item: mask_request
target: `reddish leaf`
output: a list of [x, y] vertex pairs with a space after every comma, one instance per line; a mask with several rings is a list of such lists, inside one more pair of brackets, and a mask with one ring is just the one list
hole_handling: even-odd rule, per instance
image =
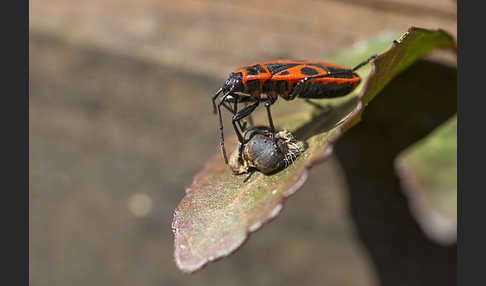
[[[298, 139], [304, 142], [305, 150], [292, 165], [275, 174], [267, 175], [257, 172], [248, 179], [245, 175], [235, 176], [229, 168], [222, 160], [221, 154], [216, 154], [196, 176], [192, 184], [187, 188], [185, 196], [175, 211], [172, 225], [175, 236], [175, 259], [178, 266], [182, 271], [191, 272], [198, 270], [209, 262], [228, 255], [238, 249], [248, 237], [249, 233], [255, 231], [278, 214], [282, 210], [284, 200], [301, 187], [307, 178], [309, 169], [314, 165], [325, 160], [332, 152], [332, 145], [347, 129], [359, 122], [362, 111], [371, 99], [379, 93], [388, 82], [400, 72], [432, 50], [441, 47], [455, 47], [453, 39], [443, 31], [430, 31], [416, 28], [412, 28], [387, 51], [380, 56], [371, 66], [372, 71], [368, 76], [369, 66], [359, 71], [365, 82], [353, 93], [343, 98], [323, 101], [318, 104], [326, 104], [325, 108], [317, 108], [302, 101], [280, 102], [276, 104], [273, 113], [278, 129], [287, 129]], [[376, 41], [372, 41], [375, 46], [372, 50], [363, 49], [361, 55], [348, 59], [356, 64], [383, 49], [384, 45], [389, 46], [391, 41], [376, 46]], [[235, 138], [227, 143], [228, 151], [235, 147]]]

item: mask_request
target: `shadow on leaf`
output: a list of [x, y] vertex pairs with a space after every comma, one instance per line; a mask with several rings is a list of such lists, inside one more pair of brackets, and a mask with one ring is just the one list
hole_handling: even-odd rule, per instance
[[343, 121], [343, 115], [350, 114], [355, 109], [358, 102], [358, 97], [353, 97], [341, 104], [334, 107], [330, 105], [314, 109], [317, 111], [312, 117], [312, 120], [307, 124], [294, 131], [294, 136], [299, 140], [304, 141], [313, 136], [319, 134], [327, 132], [336, 127], [339, 123]]
[[457, 112], [457, 73], [456, 69], [428, 61], [420, 60], [390, 83], [375, 100], [369, 104], [361, 122], [353, 128], [336, 144], [335, 153], [344, 171], [349, 189], [351, 214], [357, 228], [360, 239], [369, 252], [382, 285], [455, 285], [457, 260], [456, 245], [445, 247], [435, 244], [425, 236], [410, 211], [408, 203], [394, 170], [394, 160], [398, 153], [425, 136]]

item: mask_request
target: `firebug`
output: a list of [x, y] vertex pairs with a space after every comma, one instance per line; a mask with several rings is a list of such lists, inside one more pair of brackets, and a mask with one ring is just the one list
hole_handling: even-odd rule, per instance
[[[239, 141], [240, 151], [245, 141], [242, 135], [245, 127], [240, 121], [249, 116], [262, 102], [266, 106], [269, 124], [275, 148], [277, 148], [275, 137], [275, 129], [270, 110], [271, 105], [275, 103], [279, 96], [286, 100], [292, 100], [296, 98], [313, 99], [335, 98], [347, 95], [355, 89], [361, 81], [361, 77], [354, 72], [378, 56], [374, 55], [351, 69], [338, 65], [320, 62], [292, 60], [276, 60], [252, 64], [238, 69], [232, 72], [224, 84], [212, 98], [213, 112], [218, 114], [221, 140], [220, 144], [226, 165], [228, 161], [224, 144], [223, 125], [221, 111], [221, 105], [232, 113], [232, 124]], [[238, 110], [238, 103], [246, 104], [242, 109]], [[222, 95], [217, 105], [216, 100], [221, 93]]]

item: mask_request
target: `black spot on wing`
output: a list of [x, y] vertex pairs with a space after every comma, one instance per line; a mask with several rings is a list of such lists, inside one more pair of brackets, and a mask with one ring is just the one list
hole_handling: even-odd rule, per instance
[[294, 67], [301, 64], [293, 63], [276, 63], [272, 64], [265, 64], [265, 65], [269, 71], [272, 76], [280, 72], [281, 71]]
[[246, 69], [248, 75], [256, 75], [258, 74], [258, 70], [254, 67], [256, 66], [249, 66], [244, 68]]
[[304, 67], [302, 68], [301, 68], [300, 72], [305, 75], [310, 76], [315, 75], [319, 73], [316, 69], [308, 67]]
[[321, 64], [315, 63], [311, 64], [307, 64], [309, 65], [317, 67], [322, 69], [329, 73], [330, 70], [331, 69], [326, 66]]
[[263, 66], [259, 64], [257, 65], [256, 66], [258, 73], [264, 73], [268, 72], [262, 67]]
[[279, 75], [288, 75], [289, 73], [289, 72], [285, 70], [285, 71], [280, 72]]
[[266, 71], [261, 65], [257, 64], [255, 65], [245, 67], [246, 70], [248, 75], [256, 75], [262, 73], [266, 73]]

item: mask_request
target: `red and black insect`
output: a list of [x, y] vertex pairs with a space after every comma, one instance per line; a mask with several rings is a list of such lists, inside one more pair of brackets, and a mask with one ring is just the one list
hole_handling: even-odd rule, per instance
[[[245, 142], [241, 133], [246, 127], [239, 122], [250, 115], [262, 101], [265, 105], [267, 112], [272, 138], [275, 144], [275, 130], [270, 110], [270, 106], [276, 101], [279, 96], [286, 100], [292, 100], [297, 97], [307, 99], [317, 99], [341, 97], [347, 95], [357, 87], [362, 79], [354, 72], [378, 56], [375, 55], [351, 69], [342, 66], [326, 63], [308, 61], [286, 60], [277, 60], [249, 65], [238, 69], [230, 74], [223, 87], [219, 89], [212, 98], [214, 112], [218, 111], [222, 151], [226, 163], [228, 163], [226, 152], [224, 146], [223, 124], [221, 114], [221, 105], [233, 114], [232, 123], [240, 144], [240, 150]], [[238, 103], [245, 103], [244, 109], [238, 110]], [[221, 93], [223, 94], [217, 105], [215, 101]]]

